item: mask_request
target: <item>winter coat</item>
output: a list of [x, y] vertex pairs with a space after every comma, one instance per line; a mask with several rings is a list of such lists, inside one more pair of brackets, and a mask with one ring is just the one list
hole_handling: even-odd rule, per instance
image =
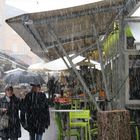
[[11, 96], [9, 102], [8, 100], [5, 95], [4, 97], [0, 99], [0, 108], [6, 108], [7, 110], [7, 114], [9, 117], [9, 124], [8, 128], [5, 129], [0, 131], [0, 137], [7, 138], [17, 138], [21, 137], [21, 129], [19, 115], [20, 104], [20, 100], [14, 95]]
[[31, 133], [43, 134], [41, 133], [45, 132], [45, 128], [49, 128], [48, 127], [50, 124], [50, 119], [48, 106], [47, 101], [46, 95], [43, 93], [35, 93], [29, 92], [31, 93], [28, 93], [23, 101], [23, 107], [21, 113], [21, 122], [24, 128]]

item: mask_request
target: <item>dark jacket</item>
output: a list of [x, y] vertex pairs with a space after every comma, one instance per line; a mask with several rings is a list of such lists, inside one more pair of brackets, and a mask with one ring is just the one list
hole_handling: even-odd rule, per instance
[[45, 128], [49, 128], [48, 127], [50, 124], [49, 107], [48, 109], [47, 99], [44, 93], [35, 93], [29, 92], [31, 93], [28, 93], [23, 101], [23, 107], [21, 113], [21, 122], [23, 126], [27, 131], [39, 134], [43, 134], [41, 133], [45, 132]]
[[9, 127], [5, 129], [0, 131], [0, 137], [13, 138], [17, 138], [21, 137], [21, 129], [19, 116], [20, 100], [14, 95], [10, 97], [10, 101], [7, 100], [5, 95], [4, 97], [0, 99], [0, 108], [5, 108], [9, 111], [7, 111], [7, 115], [9, 116]]

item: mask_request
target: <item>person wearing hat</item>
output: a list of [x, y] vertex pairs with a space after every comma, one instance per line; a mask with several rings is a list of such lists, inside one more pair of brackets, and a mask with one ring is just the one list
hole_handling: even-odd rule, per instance
[[13, 91], [13, 87], [11, 86], [6, 86], [5, 91], [5, 95], [4, 97], [0, 99], [0, 107], [4, 114], [5, 113], [6, 113], [9, 119], [8, 126], [8, 127], [1, 130], [0, 131], [0, 136], [2, 140], [9, 140], [7, 139], [14, 140], [18, 140], [19, 137], [21, 137], [21, 131], [19, 115], [20, 104], [20, 100], [14, 95]]
[[44, 93], [40, 92], [41, 85], [36, 85], [32, 84], [31, 86], [32, 86], [31, 92], [30, 92], [26, 95], [24, 100], [23, 103], [24, 108], [21, 112], [21, 121], [22, 125], [29, 133], [29, 139], [32, 140], [42, 140], [43, 133], [45, 132], [45, 128], [48, 128], [49, 124], [50, 126], [50, 121], [49, 110], [46, 97]]

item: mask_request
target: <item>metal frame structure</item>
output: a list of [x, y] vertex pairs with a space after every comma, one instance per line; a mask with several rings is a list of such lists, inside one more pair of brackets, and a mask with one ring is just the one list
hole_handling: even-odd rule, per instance
[[[107, 95], [107, 100], [109, 101], [109, 105], [108, 109], [111, 109], [111, 105], [110, 102], [114, 99], [110, 97], [110, 93], [108, 89], [107, 80], [107, 78], [105, 72], [105, 65], [103, 61], [102, 54], [102, 48], [103, 44], [112, 30], [113, 23], [117, 20], [119, 20], [119, 24], [120, 34], [119, 36], [120, 44], [118, 47], [117, 58], [119, 59], [118, 62], [120, 65], [124, 65], [124, 61], [122, 61], [124, 57], [124, 45], [125, 47], [124, 40], [124, 25], [125, 27], [124, 19], [125, 21], [124, 16], [128, 16], [129, 14], [133, 12], [133, 9], [136, 9], [140, 3], [140, 0], [127, 0], [129, 1], [125, 1], [124, 5], [123, 5], [118, 2], [117, 6], [112, 5], [111, 7], [103, 7], [97, 8], [81, 9], [81, 10], [68, 13], [65, 11], [64, 13], [57, 15], [57, 14], [53, 16], [47, 16], [45, 19], [43, 18], [32, 20], [28, 14], [22, 16], [22, 20], [21, 18], [16, 24], [20, 24], [19, 21], [23, 24], [25, 29], [27, 30], [26, 32], [31, 34], [31, 38], [34, 38], [36, 42], [35, 43], [41, 48], [44, 53], [44, 57], [48, 57], [46, 58], [49, 59], [49, 56], [47, 54], [47, 50], [52, 49], [52, 47], [56, 54], [62, 58], [67, 66], [68, 67], [69, 67], [67, 63], [62, 56], [66, 56], [74, 72], [81, 83], [81, 84], [93, 102], [94, 102], [98, 109], [99, 109], [97, 102], [94, 100], [89, 89], [79, 73], [78, 72], [75, 66], [72, 61], [72, 59], [76, 57], [77, 55], [85, 53], [87, 50], [94, 49], [94, 47], [97, 47], [99, 55], [100, 60], [103, 79], [104, 84], [106, 93]], [[93, 16], [97, 13], [101, 13], [112, 12], [115, 10], [118, 14], [109, 21], [106, 30], [101, 32], [97, 31], [95, 27], [94, 26], [93, 34], [91, 35], [84, 35], [76, 37], [70, 38], [70, 37], [65, 39], [59, 38], [55, 30], [51, 24], [51, 23], [65, 20], [69, 20], [74, 18], [83, 17], [87, 15], [93, 15]], [[76, 41], [85, 38], [92, 38], [96, 42], [86, 48], [83, 49], [75, 55], [71, 57], [70, 58], [64, 47], [64, 45], [73, 41], [73, 40]], [[48, 25], [46, 26], [50, 28], [49, 29], [48, 31], [50, 36], [55, 39], [55, 43], [54, 41], [45, 43], [41, 38], [40, 34], [39, 33], [35, 28], [33, 24], [37, 26], [41, 24]], [[119, 79], [118, 88], [120, 89], [119, 94], [119, 99], [122, 99], [121, 102], [120, 108], [124, 108], [124, 87], [122, 88], [121, 86], [125, 80], [123, 67], [119, 66], [121, 67], [118, 69], [118, 73]], [[104, 39], [101, 41], [99, 41], [99, 37], [100, 35], [104, 35]], [[15, 22], [15, 19], [10, 19], [12, 20], [8, 23], [12, 22]], [[41, 55], [37, 53], [37, 51], [38, 50], [33, 50], [33, 52], [36, 52], [36, 54]], [[27, 38], [24, 37], [25, 41]], [[57, 11], [54, 12], [57, 13]], [[21, 35], [23, 35], [22, 32]], [[63, 53], [63, 55], [60, 54]]]
[[21, 61], [16, 59], [17, 58], [12, 57], [7, 54], [3, 52], [0, 52], [0, 58], [1, 58], [8, 61], [12, 63], [14, 63], [21, 68], [27, 70], [27, 68], [30, 66]]
[[62, 43], [60, 42], [56, 34], [53, 30], [50, 24], [49, 26], [51, 29], [50, 34], [56, 39], [58, 43], [60, 48], [68, 60], [70, 64], [71, 65], [73, 70], [81, 83], [87, 93], [92, 101], [93, 101], [98, 110], [100, 109], [97, 103], [93, 97], [92, 96], [90, 91], [84, 81], [79, 73], [76, 68], [76, 67], [72, 61], [72, 60], [67, 53], [63, 47]]
[[[75, 18], [82, 16], [89, 15], [93, 15], [97, 13], [100, 13], [111, 12], [115, 10], [121, 11], [120, 10], [124, 7], [121, 5], [117, 5], [119, 6], [114, 6], [103, 8], [101, 7], [100, 9], [96, 8], [92, 8], [87, 10], [83, 10], [75, 12], [73, 12], [70, 14], [58, 16], [49, 17], [45, 19], [41, 19], [37, 20], [34, 21], [34, 24], [45, 24], [50, 23], [54, 21], [56, 21], [56, 17], [58, 22], [60, 20], [65, 20]], [[24, 18], [27, 20], [29, 17]]]

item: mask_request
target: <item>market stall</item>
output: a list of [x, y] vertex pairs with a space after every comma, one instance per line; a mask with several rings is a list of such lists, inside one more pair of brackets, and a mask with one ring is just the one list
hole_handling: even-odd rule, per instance
[[[84, 93], [84, 103], [87, 101], [95, 104], [95, 110], [100, 111], [101, 109], [108, 110], [112, 113], [114, 109], [118, 109], [118, 113], [121, 109], [125, 109], [125, 93], [127, 86], [125, 89], [125, 84], [127, 80], [126, 73], [125, 69], [127, 69], [126, 64], [126, 60], [124, 54], [127, 44], [133, 36], [126, 36], [126, 24], [127, 18], [131, 13], [139, 4], [139, 0], [117, 0], [113, 1], [107, 0], [80, 6], [69, 8], [51, 11], [36, 13], [26, 14], [9, 19], [6, 21], [25, 41], [30, 47], [32, 51], [40, 57], [46, 62], [54, 60], [58, 58], [62, 59], [65, 65], [69, 70], [70, 75], [73, 79], [73, 89], [72, 94], [76, 96], [79, 90]], [[76, 66], [73, 60], [80, 55], [86, 59], [82, 61], [85, 64], [80, 64], [80, 69], [76, 69]], [[94, 95], [95, 94], [100, 94], [101, 101], [103, 97], [105, 108], [100, 106]], [[100, 66], [97, 71], [97, 64], [90, 65], [93, 60], [97, 62]], [[90, 133], [89, 129], [85, 129], [86, 132]], [[102, 135], [100, 139], [104, 139], [104, 135]], [[75, 54], [71, 57], [70, 54]], [[64, 90], [66, 85], [64, 83]], [[122, 133], [117, 135], [123, 135]], [[55, 93], [51, 90], [50, 92]], [[109, 135], [105, 137], [108, 138]], [[90, 135], [88, 138], [90, 139]], [[65, 56], [67, 59], [66, 61]]]

